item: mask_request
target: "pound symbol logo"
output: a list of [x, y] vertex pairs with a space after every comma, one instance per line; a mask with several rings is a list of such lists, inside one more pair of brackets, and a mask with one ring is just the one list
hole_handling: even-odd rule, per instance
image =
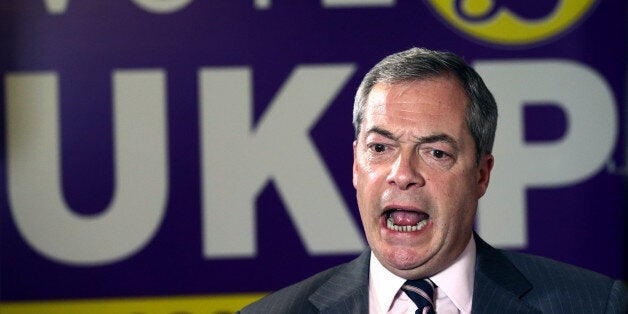
[[533, 44], [550, 39], [564, 32], [581, 20], [592, 8], [597, 0], [572, 0], [536, 1], [532, 7], [528, 1], [508, 0], [426, 0], [436, 13], [448, 23], [465, 34], [489, 43], [507, 46], [519, 46]]

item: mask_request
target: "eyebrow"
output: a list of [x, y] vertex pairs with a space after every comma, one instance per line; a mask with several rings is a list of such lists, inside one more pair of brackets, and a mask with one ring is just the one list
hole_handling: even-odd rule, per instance
[[[415, 138], [418, 144], [438, 143], [438, 142], [450, 144], [454, 150], [458, 150], [458, 146], [457, 141], [450, 136], [444, 133], [437, 134]], [[399, 136], [394, 135], [392, 132], [377, 126], [375, 126], [367, 130], [366, 134], [374, 133], [395, 141], [399, 141]]]
[[439, 134], [438, 134], [416, 138], [418, 143], [420, 144], [431, 143], [438, 143], [436, 142], [446, 143], [452, 146], [453, 149], [457, 151], [458, 150], [458, 146], [457, 141], [447, 134], [441, 133]]
[[385, 137], [389, 139], [397, 141], [398, 139], [399, 141], [399, 137], [394, 135], [393, 133], [389, 131], [384, 129], [377, 126], [375, 126], [371, 128], [366, 132], [367, 135], [373, 133], [375, 133]]

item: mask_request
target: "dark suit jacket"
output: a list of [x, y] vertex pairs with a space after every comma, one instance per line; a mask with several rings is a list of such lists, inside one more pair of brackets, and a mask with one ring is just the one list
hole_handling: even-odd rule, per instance
[[[587, 270], [536, 256], [497, 250], [486, 243], [476, 235], [477, 252], [472, 313], [628, 313], [628, 290], [621, 282]], [[370, 252], [367, 250], [356, 259], [348, 263], [324, 271], [296, 284], [278, 291], [244, 308], [241, 313], [368, 313], [368, 284]]]

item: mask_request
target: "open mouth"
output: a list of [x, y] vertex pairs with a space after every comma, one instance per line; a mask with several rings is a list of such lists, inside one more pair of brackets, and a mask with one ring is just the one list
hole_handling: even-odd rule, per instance
[[386, 228], [390, 230], [401, 232], [415, 232], [420, 230], [424, 228], [427, 224], [429, 220], [429, 215], [421, 212], [404, 210], [400, 209], [392, 209], [385, 212], [386, 218]]

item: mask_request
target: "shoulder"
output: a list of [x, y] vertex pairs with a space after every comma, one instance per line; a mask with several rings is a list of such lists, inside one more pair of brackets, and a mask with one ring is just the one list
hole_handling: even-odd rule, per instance
[[515, 265], [517, 269], [523, 273], [527, 279], [536, 283], [543, 282], [550, 286], [579, 285], [585, 284], [602, 285], [611, 285], [613, 281], [610, 277], [582, 268], [540, 256], [506, 251], [502, 251], [508, 260]]
[[277, 291], [242, 309], [242, 313], [304, 313], [313, 312], [316, 310], [308, 301], [309, 296], [313, 293], [324, 283], [338, 271], [344, 265], [340, 265], [314, 275], [302, 281]]
[[[325, 285], [329, 286], [334, 283], [344, 281], [348, 278], [349, 280], [356, 276], [360, 276], [359, 272], [364, 272], [368, 282], [368, 257], [365, 264], [365, 253], [351, 262], [339, 265], [316, 274], [302, 281], [272, 293], [258, 301], [253, 303], [242, 309], [241, 313], [318, 313], [319, 311], [315, 305], [311, 302], [310, 298]], [[362, 268], [366, 263], [366, 271], [362, 271], [356, 272], [356, 269]], [[337, 286], [336, 289], [350, 289], [349, 287], [345, 287]]]
[[512, 252], [502, 251], [504, 255], [532, 284], [533, 288], [524, 298], [530, 300], [536, 300], [540, 306], [555, 305], [560, 305], [560, 309], [572, 308], [579, 309], [585, 312], [598, 312], [603, 309], [610, 312], [622, 313], [628, 309], [628, 291], [623, 283], [598, 273], [585, 269], [539, 256]]
[[592, 271], [539, 256], [506, 251], [494, 248], [475, 235], [477, 247], [476, 264], [476, 273], [474, 289], [474, 309], [482, 308], [483, 301], [490, 300], [493, 305], [499, 300], [504, 307], [533, 309], [545, 313], [628, 313], [628, 291], [622, 282]]

